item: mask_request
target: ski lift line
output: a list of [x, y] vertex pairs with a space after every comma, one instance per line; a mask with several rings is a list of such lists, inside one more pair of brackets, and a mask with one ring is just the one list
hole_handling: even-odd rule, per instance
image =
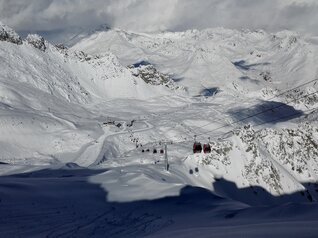
[[[310, 109], [300, 112], [295, 113], [272, 120], [260, 123], [252, 126], [255, 127], [257, 127], [266, 124], [279, 121], [283, 119], [293, 118], [294, 116], [301, 115], [299, 118], [307, 116], [317, 111], [318, 113], [318, 107]], [[218, 137], [223, 136], [232, 132], [232, 134], [234, 130], [230, 130], [230, 131], [222, 133], [221, 133], [215, 136]], [[260, 130], [256, 132], [257, 133], [261, 132], [260, 131]], [[307, 113], [305, 114], [303, 116], [303, 113]], [[191, 142], [190, 140], [186, 142]]]
[[[245, 118], [223, 126], [200, 134], [196, 134], [196, 138], [199, 136], [206, 135], [217, 130], [227, 127], [231, 125], [234, 125], [247, 119], [254, 117], [271, 110], [276, 109], [287, 105], [285, 104], [283, 104], [266, 110], [262, 112], [260, 112], [254, 115], [250, 115], [250, 116]], [[314, 111], [318, 110], [318, 108], [313, 108], [315, 109], [311, 109], [304, 111], [298, 112], [291, 115], [285, 116], [269, 121], [263, 122], [259, 124], [255, 125], [255, 127], [258, 126], [269, 123], [277, 121], [294, 116], [299, 115], [305, 112], [311, 111], [315, 112]], [[316, 91], [316, 92], [304, 95], [304, 96], [294, 99], [288, 103], [295, 101], [312, 95], [318, 93], [318, 91]], [[176, 143], [191, 142], [191, 140], [185, 140], [183, 141], [173, 142]], [[224, 135], [229, 133], [231, 131], [227, 131], [229, 132], [222, 133], [217, 136], [219, 136]]]
[[[294, 90], [302, 87], [312, 83], [316, 81], [318, 81], [318, 78], [315, 78], [315, 79], [304, 83], [297, 86], [293, 88], [291, 88], [279, 94], [274, 96], [274, 97], [267, 99], [267, 101], [270, 101], [285, 94]], [[240, 113], [239, 111], [238, 113], [234, 113], [234, 115]], [[249, 109], [242, 109], [245, 110], [251, 110]]]
[[[309, 109], [304, 111], [295, 113], [285, 116], [277, 118], [273, 120], [267, 121], [254, 125], [253, 126], [253, 127], [257, 127], [262, 125], [274, 122], [279, 121], [283, 119], [286, 119], [291, 118], [298, 115], [301, 115], [301, 117], [299, 118], [310, 115], [311, 113], [318, 112], [318, 107], [315, 108]], [[173, 140], [169, 141], [175, 143], [173, 144], [189, 143], [194, 141], [192, 140], [188, 139], [190, 140], [176, 141], [171, 141]], [[217, 137], [225, 135], [230, 133], [234, 131], [232, 130], [226, 132], [218, 134]], [[255, 133], [259, 133], [261, 131], [259, 131]], [[305, 114], [303, 116], [303, 113], [307, 113]]]
[[[283, 119], [286, 119], [291, 118], [298, 115], [303, 115], [300, 117], [303, 117], [309, 115], [311, 113], [315, 113], [313, 112], [318, 111], [318, 108], [311, 108], [313, 109], [309, 109], [304, 111], [298, 112], [284, 116], [268, 121], [263, 122], [252, 126], [255, 127], [256, 127], [270, 123], [279, 121]], [[229, 133], [230, 131], [228, 132], [219, 134], [218, 136], [219, 136]], [[305, 114], [302, 113], [307, 113]]]
[[[277, 97], [281, 96], [289, 92], [302, 87], [307, 85], [316, 81], [318, 81], [318, 78], [317, 78], [313, 80], [312, 80], [297, 86], [297, 87], [292, 88], [287, 90], [286, 91], [275, 96], [267, 100], [268, 101], [270, 101]], [[212, 124], [216, 122], [223, 121], [225, 120], [223, 119], [217, 119], [219, 120], [215, 120], [209, 123], [202, 125], [204, 126], [197, 127], [197, 129], [200, 129]], [[232, 114], [232, 115], [236, 115], [242, 112], [252, 110], [249, 108], [245, 108], [247, 109], [243, 109], [240, 111]], [[268, 108], [270, 109], [265, 109], [267, 110], [271, 110], [276, 108]], [[291, 102], [286, 102], [289, 103]], [[263, 111], [259, 112], [260, 113]]]
[[[318, 107], [316, 108], [308, 109], [308, 110], [291, 114], [287, 116], [282, 116], [284, 117], [277, 118], [273, 120], [267, 121], [254, 125], [252, 126], [255, 127], [256, 127], [267, 124], [268, 123], [279, 121], [283, 119], [286, 119], [291, 118], [298, 115], [302, 115], [301, 117], [307, 116], [311, 114], [311, 113], [318, 112]], [[192, 140], [188, 139], [190, 140], [176, 141], [170, 141], [173, 142], [174, 144], [189, 143], [194, 141]], [[234, 130], [229, 130], [229, 131], [222, 133], [218, 134], [217, 137], [222, 136], [228, 134], [232, 132], [232, 134]], [[257, 133], [261, 132], [259, 131], [255, 132]], [[305, 114], [303, 116], [303, 113], [307, 113]]]
[[[283, 92], [278, 94], [271, 98], [267, 99], [267, 101], [270, 101], [285, 94], [290, 92], [294, 90], [318, 81], [318, 78], [316, 78], [312, 80], [299, 85], [295, 87], [289, 89]], [[223, 119], [219, 119], [218, 120], [214, 120], [214, 121], [203, 125], [203, 126], [198, 127], [195, 129], [200, 129], [212, 124], [216, 122], [223, 121], [225, 120]], [[245, 108], [247, 109], [243, 109], [240, 111], [232, 114], [232, 115], [236, 115], [242, 112], [252, 110], [249, 108]], [[168, 112], [161, 115], [165, 115], [179, 111], [179, 110], [172, 112]], [[266, 112], [272, 110], [277, 108], [268, 108], [270, 109], [266, 109]], [[202, 83], [201, 86], [207, 89]], [[262, 111], [261, 111], [260, 114], [264, 112]], [[156, 116], [155, 117], [155, 118], [159, 116], [160, 115]], [[243, 118], [242, 120], [247, 120]], [[232, 124], [234, 123], [230, 123], [230, 125]], [[192, 132], [192, 129], [188, 129], [191, 130]], [[197, 135], [200, 136], [200, 134]], [[289, 103], [291, 102], [286, 102]], [[138, 121], [140, 120], [135, 120]]]
[[[207, 135], [210, 133], [223, 128], [227, 127], [231, 125], [234, 125], [247, 119], [252, 118], [256, 116], [260, 115], [264, 113], [281, 107], [287, 106], [287, 104], [284, 104], [277, 106], [260, 112], [242, 119], [238, 120], [234, 122], [206, 132], [200, 134], [196, 134], [196, 139], [197, 137], [198, 136]], [[258, 126], [272, 122], [281, 120], [282, 119], [287, 118], [307, 112], [313, 110], [313, 112], [317, 110], [318, 110], [318, 108], [313, 108], [315, 109], [311, 109], [304, 111], [300, 112], [290, 115], [278, 118], [271, 121], [267, 121], [260, 124], [254, 125], [257, 126]], [[318, 93], [318, 91], [315, 91], [315, 92], [308, 94], [302, 96], [292, 100], [287, 103], [289, 103], [294, 102], [298, 100], [315, 94]], [[170, 142], [175, 143], [179, 143], [177, 144], [189, 142], [193, 141], [191, 140], [186, 140], [176, 141], [170, 140]], [[227, 131], [229, 132], [222, 133], [217, 136], [219, 136], [228, 134], [231, 131]], [[157, 141], [155, 142], [151, 142], [154, 143], [159, 143], [162, 141]], [[204, 128], [202, 127], [204, 126], [200, 127], [198, 128]]]
[[293, 88], [287, 90], [267, 100], [271, 100], [275, 98], [283, 95], [289, 92], [302, 87], [307, 85], [316, 81], [318, 81], [318, 78], [317, 77], [316, 79], [306, 82]]
[[[295, 113], [285, 116], [277, 118], [273, 120], [267, 121], [254, 125], [253, 126], [253, 127], [257, 127], [262, 125], [274, 122], [279, 121], [283, 119], [291, 118], [298, 115], [306, 116], [317, 111], [318, 113], [318, 107], [316, 108], [314, 108], [299, 112]], [[173, 142], [175, 144], [185, 143], [189, 142], [193, 142], [193, 139], [187, 139], [189, 140], [175, 141], [171, 140], [170, 142]], [[226, 132], [218, 134], [217, 137], [225, 135], [231, 133], [232, 130]], [[308, 113], [307, 114], [303, 115], [302, 114], [304, 113]], [[200, 135], [196, 135], [196, 137], [197, 139], [197, 136], [201, 136]], [[211, 132], [208, 132], [204, 134], [207, 134]], [[306, 112], [311, 112], [309, 113]]]
[[[202, 134], [197, 134], [197, 136], [205, 135], [211, 132], [213, 132], [220, 129], [227, 127], [231, 125], [233, 125], [246, 120], [262, 114], [269, 111], [286, 106], [288, 105], [286, 104], [282, 104], [277, 106], [276, 106], [265, 110], [252, 115], [250, 115], [246, 117], [228, 124], [222, 126], [214, 129], [207, 132], [201, 133]], [[292, 100], [286, 103], [289, 103], [294, 102], [298, 100], [312, 95], [318, 93], [318, 91], [315, 91], [315, 92], [308, 94], [305, 95]], [[215, 122], [210, 123], [211, 124]], [[203, 128], [202, 126], [201, 128]]]
[[[312, 83], [316, 81], [318, 81], [318, 78], [315, 79], [307, 82], [306, 82], [293, 88], [287, 90], [279, 94], [274, 96], [274, 97], [267, 99], [267, 101], [270, 101], [285, 94], [294, 90], [302, 87]], [[246, 110], [246, 111], [250, 110], [248, 107], [247, 109], [243, 109], [242, 111], [234, 113], [233, 115], [235, 115], [241, 113], [241, 112]]]
[[[253, 127], [257, 127], [266, 124], [279, 121], [283, 119], [293, 118], [294, 116], [301, 115], [301, 117], [307, 116], [311, 114], [311, 113], [318, 112], [318, 107], [314, 108], [299, 112], [295, 113], [285, 116], [277, 118], [273, 120], [267, 121], [254, 125], [253, 126]], [[217, 137], [228, 134], [229, 133], [232, 131], [233, 133], [233, 130], [230, 130], [230, 131], [222, 133], [217, 135]], [[191, 142], [191, 140], [187, 140], [189, 141], [182, 141], [185, 142]], [[259, 130], [258, 132], [255, 133], [259, 133]], [[177, 143], [182, 143], [180, 142], [179, 142]], [[302, 114], [305, 113], [307, 114]]]

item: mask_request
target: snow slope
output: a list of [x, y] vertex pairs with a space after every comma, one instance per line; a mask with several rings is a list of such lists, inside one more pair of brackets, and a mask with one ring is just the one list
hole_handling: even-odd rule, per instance
[[[106, 233], [111, 237], [183, 237], [192, 236], [209, 237], [212, 232], [217, 237], [241, 236], [246, 237], [280, 237], [288, 236], [315, 237], [317, 228], [318, 170], [318, 127], [317, 118], [318, 98], [317, 67], [318, 47], [313, 39], [307, 39], [288, 31], [272, 34], [261, 31], [236, 31], [223, 28], [170, 33], [139, 34], [116, 29], [96, 32], [81, 40], [70, 49], [52, 45], [39, 36], [32, 35], [23, 40], [10, 28], [0, 23], [0, 176], [0, 190], [1, 236], [18, 237], [21, 233], [28, 237], [104, 237]], [[210, 136], [211, 153], [192, 154], [193, 135], [199, 141], [207, 144]], [[165, 170], [164, 154], [160, 153], [165, 141], [168, 148], [169, 171]], [[286, 89], [302, 86], [282, 94]]]
[[[183, 32], [152, 34], [140, 34], [118, 30], [110, 30], [103, 32], [98, 32], [76, 44], [72, 49], [83, 50], [93, 55], [110, 50], [119, 58], [122, 63], [128, 65], [142, 60], [152, 63], [165, 73], [173, 74], [194, 95], [200, 93], [206, 89], [217, 87], [226, 91], [233, 89], [254, 97], [255, 93], [266, 87], [282, 89], [290, 87], [301, 81], [311, 80], [318, 76], [315, 64], [317, 57], [317, 46], [311, 44], [295, 33], [286, 31], [275, 34], [269, 34], [263, 31], [237, 31], [218, 28], [200, 31], [194, 30]], [[268, 75], [268, 80], [264, 79], [264, 75]]]
[[[32, 157], [39, 157], [43, 155], [55, 162], [55, 156], [59, 153], [77, 152], [82, 146], [95, 140], [103, 131], [97, 122], [92, 123], [90, 118], [100, 117], [102, 113], [93, 115], [90, 111], [94, 108], [93, 104], [98, 104], [105, 100], [116, 99], [147, 99], [164, 95], [172, 95], [171, 91], [160, 85], [155, 87], [132, 75], [129, 69], [121, 65], [113, 54], [109, 53], [93, 58], [81, 52], [71, 52], [57, 48], [35, 36], [28, 36], [27, 40], [21, 45], [6, 41], [0, 42], [0, 66], [2, 70], [0, 75], [1, 107], [2, 112], [1, 123], [2, 137], [1, 141], [3, 154], [2, 159], [6, 162], [15, 162], [19, 159], [28, 161]], [[80, 125], [79, 116], [81, 121], [88, 117], [86, 124], [95, 124], [87, 127]], [[40, 42], [42, 46], [36, 47], [36, 39]]]
[[[290, 193], [305, 189], [302, 183], [316, 183], [317, 179], [317, 133], [316, 112], [318, 99], [317, 94], [317, 70], [315, 66], [317, 59], [317, 45], [295, 33], [287, 31], [271, 34], [261, 31], [238, 31], [219, 28], [200, 31], [194, 30], [184, 32], [144, 34], [115, 30], [108, 30], [104, 32], [98, 32], [76, 44], [72, 49], [86, 51], [93, 55], [97, 55], [105, 51], [113, 51], [123, 64], [151, 64], [174, 79], [180, 85], [185, 87], [191, 96], [206, 96], [196, 99], [199, 103], [192, 101], [184, 112], [172, 114], [168, 120], [174, 120], [178, 126], [185, 127], [180, 130], [177, 126], [172, 126], [169, 130], [170, 135], [163, 138], [165, 140], [182, 141], [185, 137], [188, 148], [191, 148], [191, 137], [195, 134], [199, 134], [198, 139], [206, 142], [209, 135], [213, 140], [212, 147], [217, 147], [214, 155], [202, 156], [189, 156], [185, 162], [188, 167], [203, 163], [214, 175], [208, 176], [208, 183], [196, 179], [196, 186], [208, 187], [215, 175], [235, 182], [239, 187], [260, 186], [275, 195]], [[225, 140], [217, 141], [223, 134], [231, 131], [231, 124], [243, 120], [234, 127], [247, 123], [254, 125], [264, 124], [262, 129], [247, 126]], [[307, 120], [308, 124], [291, 123], [286, 123], [291, 119], [307, 113], [311, 114]], [[305, 83], [305, 85], [294, 90], [275, 97], [287, 89]], [[184, 151], [183, 156], [187, 157], [188, 152]], [[275, 125], [276, 129], [266, 129]], [[258, 117], [249, 117], [256, 113]], [[154, 126], [160, 130], [161, 126]], [[227, 154], [222, 155], [224, 149]]]

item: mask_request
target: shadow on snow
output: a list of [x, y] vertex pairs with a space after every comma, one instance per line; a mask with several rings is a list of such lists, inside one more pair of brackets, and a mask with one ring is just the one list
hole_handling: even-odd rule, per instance
[[243, 76], [239, 78], [240, 80], [251, 83], [258, 85], [260, 84], [260, 81], [259, 80], [253, 79], [247, 76]]
[[[318, 218], [318, 206], [313, 195], [317, 190], [317, 184], [306, 184], [308, 190], [278, 197], [273, 196], [260, 187], [238, 189], [234, 183], [219, 178], [212, 184], [218, 196], [206, 189], [187, 186], [182, 189], [179, 196], [168, 197], [159, 199], [120, 203], [107, 201], [107, 193], [100, 185], [89, 183], [89, 177], [105, 172], [105, 170], [92, 170], [81, 168], [52, 170], [48, 169], [27, 173], [0, 177], [0, 237], [17, 237], [23, 234], [23, 237], [142, 237], [148, 235], [160, 234], [160, 232], [203, 227], [214, 227], [231, 225], [236, 226], [241, 225], [243, 230], [248, 231], [250, 223], [268, 223], [268, 219], [293, 219], [300, 216]], [[272, 204], [279, 204], [283, 206], [284, 212], [279, 212], [278, 207]], [[313, 203], [301, 203], [311, 201]]]
[[243, 60], [239, 60], [239, 61], [232, 62], [234, 66], [241, 70], [243, 70], [247, 71], [255, 67], [260, 66], [264, 66], [269, 65], [271, 64], [267, 62], [263, 63], [260, 63], [248, 64], [247, 61]]
[[136, 63], [133, 64], [134, 69], [135, 68], [138, 68], [142, 66], [146, 66], [151, 65], [151, 63], [147, 61], [143, 60], [141, 61], [140, 61]]
[[[299, 117], [305, 114], [300, 110], [295, 109], [294, 107], [287, 104], [281, 102], [269, 101], [263, 101], [249, 108], [245, 108], [243, 107], [230, 110], [228, 112], [234, 120], [242, 120], [246, 123], [266, 123], [273, 124], [288, 121]], [[242, 119], [247, 118], [244, 120]]]
[[202, 96], [209, 97], [213, 96], [220, 92], [220, 89], [217, 87], [212, 87], [208, 88], [205, 88], [200, 91], [200, 95]]

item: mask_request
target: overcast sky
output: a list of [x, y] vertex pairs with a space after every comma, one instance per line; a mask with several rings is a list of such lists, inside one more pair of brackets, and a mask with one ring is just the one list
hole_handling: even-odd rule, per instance
[[287, 29], [314, 35], [318, 35], [318, 1], [314, 0], [0, 0], [0, 20], [6, 24], [21, 32], [29, 31], [60, 32], [81, 27], [86, 28], [94, 28], [101, 24], [107, 24], [112, 27], [122, 28], [129, 30], [142, 32], [170, 30], [171, 31], [179, 31], [196, 28], [200, 29], [220, 26], [238, 29], [246, 28], [253, 29], [263, 29], [269, 31], [276, 31]]

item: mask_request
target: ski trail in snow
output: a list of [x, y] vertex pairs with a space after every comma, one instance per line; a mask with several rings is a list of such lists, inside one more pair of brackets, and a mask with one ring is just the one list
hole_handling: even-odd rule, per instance
[[[99, 142], [102, 146], [98, 147], [100, 148], [94, 148], [97, 146], [92, 145], [94, 150], [98, 150], [98, 154], [96, 158], [93, 158], [89, 161], [85, 161], [84, 163], [83, 159], [82, 159], [80, 164], [89, 167], [93, 167], [98, 165], [101, 163], [107, 149], [110, 149], [112, 146], [112, 142], [113, 138], [118, 136], [121, 135], [128, 135], [131, 133], [135, 133], [144, 132], [153, 129], [154, 127], [153, 125], [146, 121], [143, 122], [146, 123], [147, 127], [148, 128], [134, 130], [130, 131], [126, 130], [128, 128], [123, 128], [121, 132], [110, 134], [106, 134], [99, 138]], [[87, 148], [84, 150], [91, 150], [91, 148]], [[109, 159], [113, 159], [116, 157], [111, 157], [113, 158], [106, 158]], [[119, 153], [117, 156], [121, 156]], [[95, 162], [89, 162], [93, 160]]]

